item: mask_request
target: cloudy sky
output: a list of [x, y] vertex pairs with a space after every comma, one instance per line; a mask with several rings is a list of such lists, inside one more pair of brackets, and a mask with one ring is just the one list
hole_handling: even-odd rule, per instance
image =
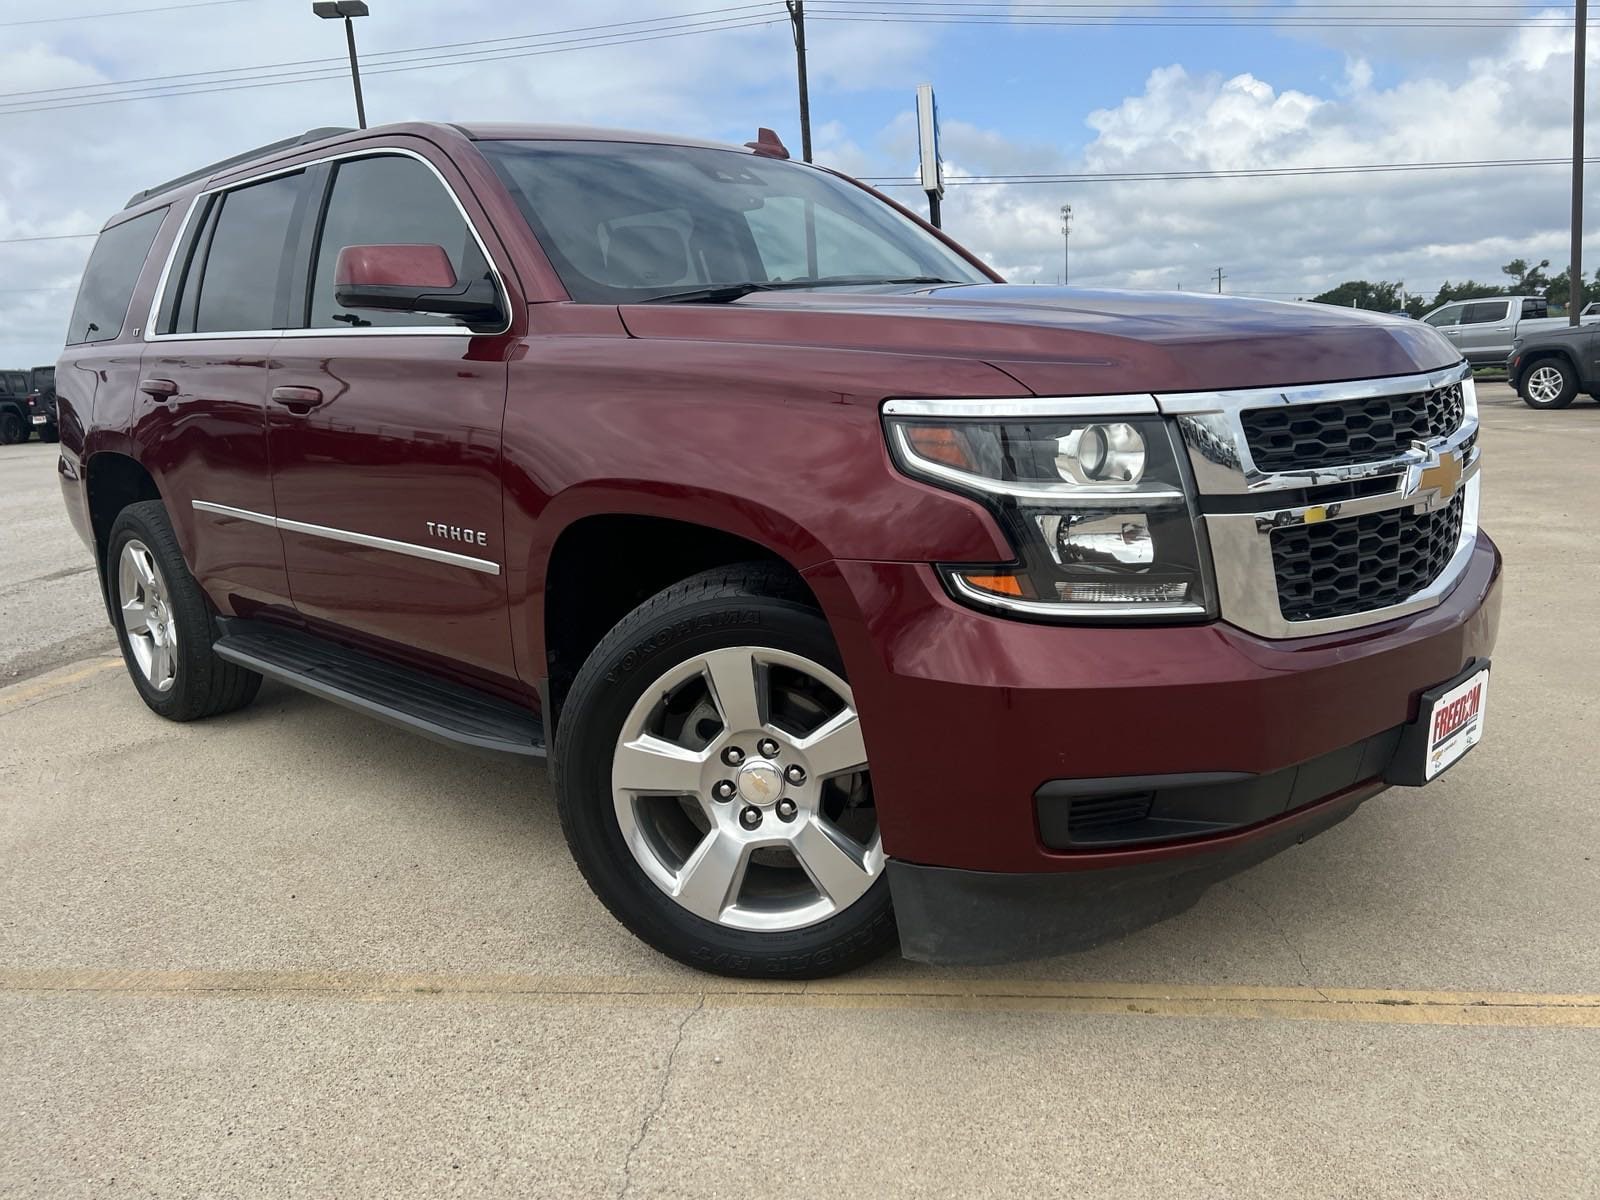
[[[916, 166], [913, 88], [923, 81], [938, 86], [947, 176], [1229, 170], [1561, 157], [1570, 154], [1571, 8], [1511, 5], [1296, 3], [1117, 5], [807, 0], [816, 158], [867, 177], [910, 177]], [[313, 18], [308, 0], [0, 0], [0, 366], [53, 362], [92, 239], [63, 236], [95, 231], [136, 190], [234, 152], [318, 125], [354, 123], [340, 26]], [[1059, 206], [1073, 205], [1072, 284], [1201, 290], [1223, 266], [1226, 291], [1294, 298], [1351, 278], [1392, 279], [1430, 296], [1444, 279], [1498, 279], [1498, 266], [1516, 256], [1565, 263], [1569, 177], [1561, 165], [1449, 171], [1150, 181], [951, 185], [944, 225], [1016, 282], [1055, 282], [1063, 269]], [[371, 122], [409, 119], [542, 121], [657, 129], [742, 143], [769, 124], [799, 153], [792, 45], [782, 4], [713, 0], [370, 0], [373, 15], [357, 22]], [[1585, 243], [1590, 273], [1600, 262], [1599, 235]], [[910, 187], [892, 194], [921, 203]]]

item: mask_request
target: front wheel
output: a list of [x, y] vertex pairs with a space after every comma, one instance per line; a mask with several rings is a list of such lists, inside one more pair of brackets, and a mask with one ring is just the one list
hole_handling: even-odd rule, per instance
[[1572, 402], [1577, 390], [1577, 382], [1575, 374], [1567, 364], [1557, 359], [1546, 359], [1536, 362], [1524, 375], [1518, 390], [1526, 405], [1538, 409], [1564, 408]]
[[563, 827], [578, 864], [598, 897], [627, 928], [662, 952], [700, 969], [736, 976], [806, 978], [844, 972], [881, 954], [896, 938], [865, 748], [854, 700], [827, 623], [786, 576], [762, 564], [710, 571], [665, 590], [623, 619], [584, 663], [564, 708], [556, 740], [557, 787]]

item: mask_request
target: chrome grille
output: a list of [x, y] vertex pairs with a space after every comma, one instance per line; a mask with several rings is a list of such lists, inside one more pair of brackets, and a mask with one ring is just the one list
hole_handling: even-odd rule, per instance
[[1350, 518], [1277, 529], [1271, 533], [1273, 564], [1280, 612], [1287, 621], [1310, 621], [1342, 617], [1397, 605], [1431, 585], [1445, 569], [1459, 546], [1465, 494], [1458, 491], [1448, 506], [1430, 511], [1391, 509]]
[[1334, 384], [1157, 395], [1160, 410], [1176, 419], [1184, 437], [1211, 548], [1220, 615], [1227, 622], [1267, 638], [1290, 638], [1345, 630], [1422, 611], [1437, 604], [1466, 569], [1477, 534], [1480, 450], [1475, 389], [1465, 363], [1432, 373]]
[[1375, 396], [1335, 403], [1265, 407], [1242, 411], [1240, 417], [1250, 455], [1258, 471], [1282, 472], [1379, 461], [1406, 450], [1415, 442], [1424, 442], [1453, 433], [1464, 420], [1464, 400], [1460, 383], [1441, 388], [1393, 396]]

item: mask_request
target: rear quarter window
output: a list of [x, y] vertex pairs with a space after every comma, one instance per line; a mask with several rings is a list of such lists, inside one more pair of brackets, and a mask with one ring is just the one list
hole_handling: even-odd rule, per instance
[[160, 208], [104, 230], [97, 241], [83, 275], [66, 339], [68, 345], [107, 341], [120, 336], [132, 296], [153, 241], [167, 213], [167, 208]]

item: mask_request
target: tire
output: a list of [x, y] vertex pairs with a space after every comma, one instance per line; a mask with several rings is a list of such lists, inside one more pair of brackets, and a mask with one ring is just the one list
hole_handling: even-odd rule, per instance
[[116, 517], [109, 538], [105, 574], [116, 633], [130, 677], [146, 706], [169, 720], [185, 722], [232, 711], [248, 704], [258, 692], [262, 676], [217, 657], [213, 652], [214, 630], [209, 603], [185, 564], [163, 504], [159, 501], [143, 501], [126, 506]]
[[1563, 359], [1550, 357], [1537, 360], [1526, 369], [1518, 383], [1518, 392], [1528, 406], [1537, 409], [1555, 409], [1564, 408], [1571, 404], [1577, 392], [1577, 380], [1573, 368]]
[[57, 426], [51, 425], [43, 428], [38, 432], [41, 443], [52, 444], [59, 442], [59, 432]]
[[[597, 897], [623, 925], [656, 950], [698, 969], [730, 976], [801, 979], [846, 972], [881, 955], [897, 938], [860, 730], [838, 652], [826, 622], [791, 576], [767, 564], [742, 564], [708, 571], [668, 588], [630, 613], [601, 641], [579, 672], [563, 709], [555, 742], [554, 777], [562, 826], [576, 862]], [[729, 799], [712, 795], [725, 785], [738, 788]], [[728, 766], [735, 744], [744, 754]]]
[[19, 414], [12, 410], [8, 409], [0, 412], [0, 444], [7, 445], [15, 444], [25, 441], [29, 431], [23, 423]]

